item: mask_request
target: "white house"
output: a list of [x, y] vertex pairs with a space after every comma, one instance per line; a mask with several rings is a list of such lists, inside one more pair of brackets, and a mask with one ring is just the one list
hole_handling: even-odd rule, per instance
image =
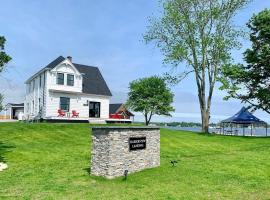
[[63, 58], [65, 57], [61, 56], [57, 58], [28, 79], [26, 82], [26, 95], [24, 105], [24, 114], [26, 119], [36, 118], [49, 119], [103, 119], [109, 119], [109, 102], [112, 95], [107, 85], [98, 68], [74, 63], [72, 61], [72, 57]]

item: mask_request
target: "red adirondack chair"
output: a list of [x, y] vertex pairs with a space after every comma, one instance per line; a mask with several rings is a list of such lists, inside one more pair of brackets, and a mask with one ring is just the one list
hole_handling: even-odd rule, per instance
[[76, 112], [76, 110], [72, 110], [72, 117], [79, 117], [79, 113]]
[[65, 112], [60, 109], [58, 109], [58, 117], [64, 117], [65, 116]]

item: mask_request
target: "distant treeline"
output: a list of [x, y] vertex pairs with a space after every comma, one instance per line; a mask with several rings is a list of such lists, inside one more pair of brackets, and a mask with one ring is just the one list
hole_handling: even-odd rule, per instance
[[[175, 126], [182, 127], [201, 127], [201, 123], [193, 122], [170, 122], [166, 123], [162, 122], [163, 123], [151, 123], [159, 126], [168, 126], [177, 127]], [[217, 124], [211, 123], [209, 126], [215, 127], [216, 125]]]

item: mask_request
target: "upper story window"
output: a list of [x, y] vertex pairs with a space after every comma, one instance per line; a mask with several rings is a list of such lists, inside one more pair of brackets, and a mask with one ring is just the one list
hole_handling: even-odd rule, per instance
[[32, 84], [32, 89], [34, 92], [35, 86], [35, 79], [33, 79]]
[[74, 86], [74, 75], [70, 74], [67, 74], [67, 85], [70, 86]]
[[39, 87], [41, 87], [42, 83], [42, 76], [40, 74], [39, 81]]
[[27, 93], [30, 93], [31, 91], [31, 84], [29, 82], [27, 85]]
[[64, 74], [62, 73], [57, 73], [57, 84], [62, 85], [64, 85]]

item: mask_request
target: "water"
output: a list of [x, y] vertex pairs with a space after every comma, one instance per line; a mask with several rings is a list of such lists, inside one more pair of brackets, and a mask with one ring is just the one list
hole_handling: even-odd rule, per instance
[[201, 127], [178, 127], [168, 126], [163, 127], [166, 128], [174, 130], [179, 130], [188, 131], [197, 132], [201, 132]]
[[[252, 129], [248, 127], [247, 129], [246, 127], [244, 131], [243, 128], [232, 128], [233, 132], [231, 132], [231, 128], [224, 128], [224, 134], [227, 135], [235, 134], [236, 136], [237, 134], [240, 136], [244, 135], [247, 136], [266, 136], [266, 129], [261, 127], [259, 128], [254, 128], [251, 130]], [[201, 132], [201, 127], [178, 127], [166, 126], [163, 128], [167, 128], [173, 130], [180, 130], [196, 132]], [[209, 132], [213, 132], [217, 133], [219, 130], [215, 128], [209, 128]], [[268, 130], [268, 134], [270, 137], [270, 130]], [[223, 129], [221, 129], [222, 135], [223, 133]], [[251, 133], [252, 130], [252, 135]]]

